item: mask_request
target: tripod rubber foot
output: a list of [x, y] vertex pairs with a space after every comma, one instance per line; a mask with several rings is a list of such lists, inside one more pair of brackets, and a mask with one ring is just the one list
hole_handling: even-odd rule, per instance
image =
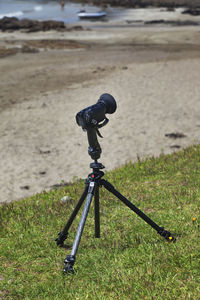
[[65, 275], [70, 274], [74, 274], [75, 273], [73, 269], [73, 267], [68, 264], [65, 264], [63, 270], [63, 274]]
[[67, 238], [68, 234], [67, 232], [66, 235], [63, 235], [61, 231], [58, 235], [58, 238], [55, 239], [57, 246], [58, 246], [62, 247], [64, 244], [64, 240]]
[[158, 234], [159, 234], [163, 237], [169, 242], [175, 242], [176, 240], [176, 238], [172, 236], [172, 235], [169, 231], [165, 230], [162, 226], [158, 232]]
[[64, 265], [63, 274], [70, 274], [68, 273], [74, 274], [73, 266], [75, 262], [75, 256], [71, 255], [68, 255], [64, 261]]

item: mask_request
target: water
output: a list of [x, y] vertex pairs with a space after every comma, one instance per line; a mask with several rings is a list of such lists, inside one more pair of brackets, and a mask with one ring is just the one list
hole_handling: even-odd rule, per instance
[[[20, 19], [25, 18], [39, 20], [49, 20], [64, 21], [66, 24], [77, 23], [79, 22], [84, 23], [84, 21], [80, 21], [77, 14], [83, 7], [83, 5], [79, 3], [74, 3], [69, 0], [65, 0], [65, 8], [61, 10], [60, 1], [58, 0], [5, 0], [0, 0], [0, 20], [5, 16], [12, 17], [16, 17]], [[107, 16], [102, 26], [109, 26], [109, 21], [123, 21], [128, 23], [128, 21], [135, 22], [138, 24], [142, 24], [139, 22], [147, 21], [164, 19], [165, 20], [181, 20], [188, 17], [184, 15], [180, 15], [184, 8], [177, 8], [172, 13], [163, 8], [153, 8], [151, 7], [143, 9], [142, 8], [134, 9], [118, 8], [114, 7], [108, 7], [106, 10]], [[101, 7], [98, 7], [90, 5], [84, 5], [85, 10], [88, 12], [97, 12], [101, 10]], [[93, 26], [95, 25], [93, 21]]]
[[[20, 19], [25, 18], [39, 20], [50, 20], [48, 19], [55, 20], [63, 21], [66, 23], [74, 23], [79, 21], [77, 14], [78, 11], [83, 8], [83, 5], [78, 3], [74, 3], [70, 1], [65, 1], [65, 6], [62, 10], [59, 1], [37, 0], [0, 0], [0, 20], [5, 16], [10, 17], [16, 17]], [[90, 5], [84, 5], [84, 8], [89, 12], [96, 12], [101, 10], [101, 8]]]

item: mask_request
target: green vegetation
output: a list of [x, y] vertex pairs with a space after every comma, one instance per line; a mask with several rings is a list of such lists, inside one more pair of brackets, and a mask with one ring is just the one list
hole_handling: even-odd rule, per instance
[[[1, 205], [0, 210], [0, 299], [65, 299], [69, 300], [82, 299], [128, 299], [199, 299], [200, 293], [200, 251], [199, 234], [200, 172], [200, 145], [188, 148], [172, 155], [162, 155], [158, 158], [148, 158], [134, 164], [130, 162], [124, 166], [111, 172], [107, 172], [105, 176], [119, 191], [161, 226], [173, 233], [177, 239], [176, 243], [168, 243], [161, 237], [148, 225], [116, 198], [104, 189], [100, 189], [101, 233], [101, 239], [94, 239], [94, 217], [93, 202], [89, 213], [77, 256], [74, 275], [63, 276], [62, 272], [64, 259], [70, 252], [81, 214], [73, 223], [66, 244], [67, 249], [57, 247], [54, 239], [65, 224], [84, 188], [84, 180], [78, 181], [70, 185], [34, 196], [30, 198], [9, 204]], [[60, 200], [67, 193], [69, 200], [65, 203]]]

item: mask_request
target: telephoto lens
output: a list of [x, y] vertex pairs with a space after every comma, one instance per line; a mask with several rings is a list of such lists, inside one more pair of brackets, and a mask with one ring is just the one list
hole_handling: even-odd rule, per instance
[[99, 123], [106, 119], [105, 113], [111, 114], [115, 112], [117, 107], [114, 97], [109, 94], [106, 93], [101, 95], [97, 103], [82, 110], [76, 115], [76, 123], [84, 129], [86, 129], [91, 126], [93, 127], [98, 125], [98, 123]]

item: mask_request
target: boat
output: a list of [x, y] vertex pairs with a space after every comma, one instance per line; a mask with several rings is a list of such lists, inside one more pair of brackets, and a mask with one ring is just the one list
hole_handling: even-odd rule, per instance
[[105, 17], [106, 16], [106, 12], [102, 11], [96, 12], [87, 12], [84, 10], [82, 10], [78, 12], [78, 17], [81, 19], [100, 19]]

